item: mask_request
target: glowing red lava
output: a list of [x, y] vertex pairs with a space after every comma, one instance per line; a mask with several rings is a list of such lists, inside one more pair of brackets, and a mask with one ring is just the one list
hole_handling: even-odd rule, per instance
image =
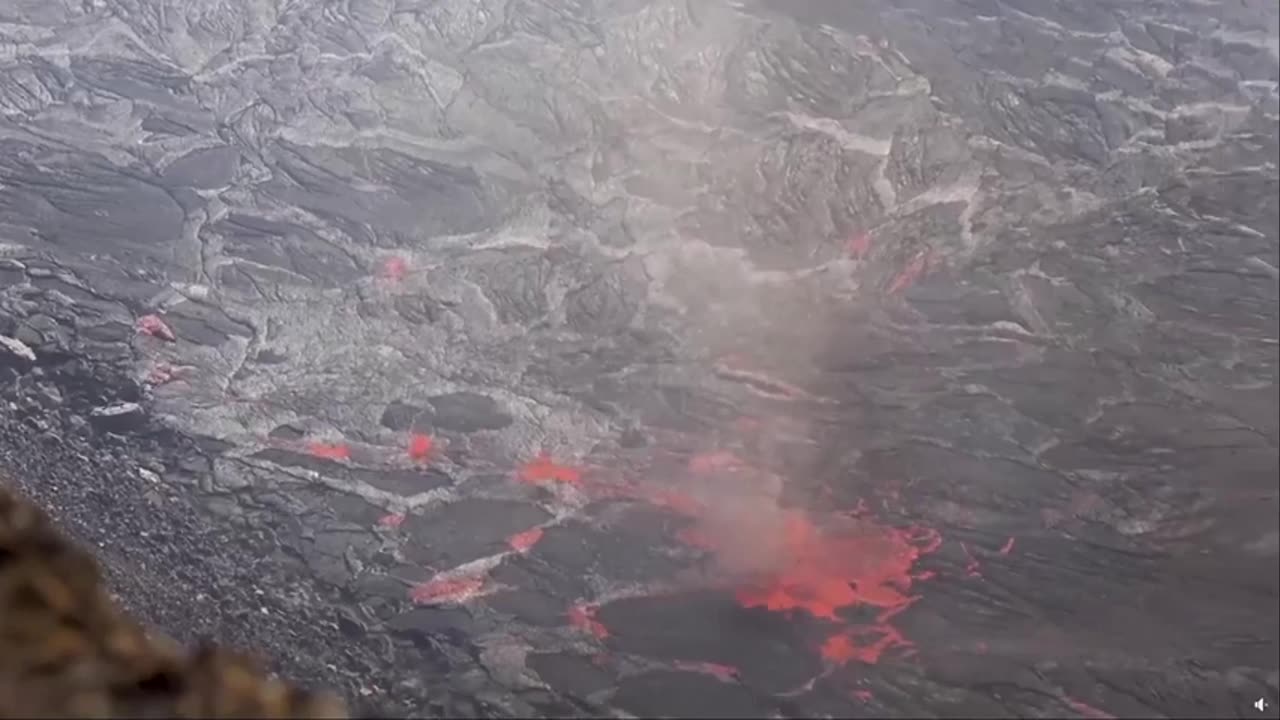
[[435, 446], [435, 441], [431, 436], [423, 434], [415, 434], [411, 436], [408, 446], [407, 452], [410, 459], [416, 462], [422, 462], [430, 459]]
[[349, 460], [351, 456], [350, 450], [347, 445], [340, 443], [331, 443], [314, 442], [309, 445], [309, 452], [315, 457], [332, 460]]
[[167, 341], [172, 342], [176, 340], [176, 335], [165, 321], [155, 314], [148, 314], [139, 318], [137, 322], [137, 329], [141, 333]]
[[905, 647], [911, 645], [899, 631], [886, 623], [878, 623], [873, 625], [852, 627], [829, 637], [820, 649], [823, 658], [834, 663], [843, 664], [854, 660], [869, 664], [874, 664], [879, 662], [884, 652], [894, 647]]
[[582, 479], [581, 471], [567, 466], [556, 464], [546, 453], [542, 453], [519, 469], [518, 477], [523, 483], [538, 484], [549, 482], [560, 482], [570, 484], [579, 484]]
[[406, 276], [408, 267], [406, 262], [402, 257], [394, 256], [387, 259], [383, 264], [381, 272], [382, 276], [386, 279], [395, 282], [402, 280]]
[[887, 609], [902, 606], [913, 600], [907, 594], [913, 581], [912, 568], [921, 555], [933, 551], [941, 542], [936, 533], [929, 531], [904, 531], [863, 521], [839, 534], [822, 534], [804, 514], [794, 511], [786, 511], [783, 542], [786, 560], [776, 574], [738, 590], [737, 599], [744, 607], [762, 607], [776, 611], [804, 610], [816, 617], [839, 621], [838, 610], [859, 603]]
[[[802, 611], [815, 618], [843, 625], [820, 646], [820, 655], [829, 662], [840, 664], [857, 661], [874, 665], [892, 648], [910, 648], [911, 644], [891, 622], [893, 617], [912, 605], [919, 597], [910, 593], [914, 582], [929, 577], [913, 570], [917, 560], [941, 546], [941, 536], [930, 528], [891, 528], [866, 519], [846, 520], [838, 527], [819, 529], [805, 513], [794, 510], [777, 510], [782, 514], [780, 548], [771, 570], [740, 583], [734, 595], [741, 606], [789, 614]], [[856, 606], [881, 608], [873, 622], [857, 625], [846, 624], [839, 611]], [[714, 545], [719, 538], [689, 533], [680, 537], [691, 544]], [[724, 554], [725, 548], [711, 548], [713, 553]]]
[[525, 531], [515, 534], [508, 538], [508, 545], [514, 550], [518, 552], [526, 552], [532, 548], [543, 536], [543, 529], [535, 527]]
[[871, 245], [871, 237], [869, 233], [863, 232], [853, 237], [848, 241], [847, 248], [848, 254], [855, 259], [862, 259], [869, 253]]
[[609, 630], [594, 617], [597, 610], [596, 606], [585, 604], [579, 604], [570, 608], [568, 612], [568, 618], [571, 626], [588, 633], [601, 640], [609, 637]]
[[921, 252], [894, 278], [888, 288], [888, 294], [895, 294], [907, 288], [913, 284], [921, 277], [925, 270], [930, 256], [928, 252]]
[[378, 518], [377, 526], [388, 529], [395, 529], [400, 527], [403, 523], [406, 517], [403, 513], [391, 513]]
[[410, 589], [410, 599], [414, 602], [420, 604], [431, 604], [460, 603], [472, 597], [482, 589], [485, 582], [484, 577], [467, 577], [440, 579], [434, 579], [417, 585]]
[[1093, 720], [1114, 720], [1115, 716], [1081, 701], [1071, 697], [1065, 696], [1062, 701], [1074, 711], [1083, 717]]

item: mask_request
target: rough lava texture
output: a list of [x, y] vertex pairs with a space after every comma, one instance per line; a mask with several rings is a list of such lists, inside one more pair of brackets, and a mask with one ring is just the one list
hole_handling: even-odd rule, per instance
[[96, 546], [125, 605], [181, 640], [204, 635], [269, 654], [290, 677], [338, 689], [363, 712], [415, 716], [1243, 716], [1258, 697], [1280, 706], [1277, 318], [1280, 257], [1280, 6], [1269, 0], [881, 0], [573, 0], [9, 0], [0, 12], [0, 463], [66, 527]]

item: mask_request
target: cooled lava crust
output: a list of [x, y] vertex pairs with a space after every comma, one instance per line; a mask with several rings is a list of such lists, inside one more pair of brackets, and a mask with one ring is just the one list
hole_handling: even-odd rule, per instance
[[286, 676], [339, 691], [361, 712], [408, 716], [1243, 716], [1258, 697], [1279, 705], [1277, 319], [1280, 255], [1280, 35], [1276, 2], [939, 0], [849, 1], [428, 0], [9, 0], [0, 17], [0, 468], [100, 556], [124, 605], [180, 641], [204, 636], [270, 656]]

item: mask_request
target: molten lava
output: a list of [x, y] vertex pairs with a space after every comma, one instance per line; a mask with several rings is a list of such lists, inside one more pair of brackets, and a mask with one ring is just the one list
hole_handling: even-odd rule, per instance
[[416, 462], [423, 462], [430, 459], [435, 446], [435, 441], [431, 436], [423, 434], [414, 434], [410, 439], [407, 451], [409, 458]]
[[523, 482], [533, 484], [542, 484], [548, 482], [560, 482], [570, 484], [577, 484], [581, 482], [582, 476], [579, 470], [553, 462], [549, 455], [543, 453], [521, 467], [517, 477]]
[[515, 534], [508, 538], [508, 544], [514, 551], [521, 552], [526, 552], [532, 548], [543, 536], [543, 529], [535, 527], [531, 529]]
[[155, 314], [148, 314], [139, 318], [137, 322], [137, 330], [141, 333], [167, 341], [172, 342], [176, 341], [176, 335], [165, 321]]
[[869, 253], [871, 245], [871, 236], [864, 232], [853, 237], [848, 241], [847, 248], [848, 254], [855, 259], [861, 260]]
[[737, 595], [739, 602], [748, 607], [762, 606], [775, 611], [805, 610], [815, 617], [838, 620], [838, 609], [860, 604], [890, 609], [910, 602], [911, 569], [923, 551], [906, 533], [865, 522], [838, 534], [823, 534], [801, 513], [789, 510], [785, 520], [783, 545], [787, 563], [775, 574], [740, 590]]
[[408, 269], [407, 263], [402, 257], [394, 256], [387, 259], [383, 264], [381, 272], [382, 277], [393, 282], [398, 282], [406, 276]]
[[888, 288], [888, 294], [896, 294], [906, 289], [915, 283], [924, 273], [932, 254], [925, 252], [921, 252], [892, 280]]
[[377, 526], [387, 529], [397, 529], [402, 525], [406, 517], [403, 513], [390, 513], [379, 518], [377, 522]]
[[594, 617], [597, 609], [594, 605], [580, 604], [570, 608], [568, 612], [568, 618], [571, 626], [588, 633], [601, 640], [609, 637], [609, 632], [606, 626]]
[[873, 625], [853, 627], [829, 637], [820, 649], [823, 658], [833, 663], [842, 664], [855, 660], [869, 664], [878, 663], [884, 652], [893, 647], [906, 647], [910, 644], [897, 629], [885, 623], [878, 623]]
[[410, 591], [410, 599], [414, 602], [420, 604], [431, 604], [460, 603], [472, 598], [483, 589], [486, 580], [482, 577], [472, 576], [454, 578], [436, 579], [415, 585]]
[[309, 447], [310, 453], [315, 457], [332, 460], [349, 460], [351, 456], [350, 450], [347, 445], [340, 443], [332, 443], [312, 442]]
[[1114, 720], [1115, 716], [1084, 702], [1069, 696], [1064, 696], [1063, 702], [1082, 717], [1092, 720]]
[[[889, 527], [875, 521], [864, 501], [853, 514], [847, 513], [822, 522], [809, 512], [781, 507], [781, 478], [755, 469], [736, 456], [724, 451], [697, 455], [688, 463], [693, 501], [683, 508], [694, 523], [676, 534], [681, 543], [709, 552], [719, 576], [731, 583], [737, 603], [746, 608], [760, 608], [789, 615], [798, 613], [839, 626], [818, 650], [831, 663], [877, 663], [888, 649], [910, 647], [910, 642], [889, 622], [917, 599], [911, 592], [914, 581], [926, 579], [928, 574], [913, 571], [918, 560], [942, 544], [939, 534], [929, 529]], [[869, 624], [850, 624], [842, 614], [854, 607], [879, 608], [879, 615]]]

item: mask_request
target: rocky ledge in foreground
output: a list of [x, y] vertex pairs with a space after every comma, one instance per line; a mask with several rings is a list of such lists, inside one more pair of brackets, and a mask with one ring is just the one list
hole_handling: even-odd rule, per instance
[[153, 636], [120, 609], [103, 584], [96, 560], [53, 525], [48, 516], [16, 492], [7, 479], [0, 478], [0, 648], [0, 718], [80, 717], [89, 718], [169, 717], [182, 718], [342, 718], [347, 716], [337, 697], [307, 693], [275, 678], [249, 658], [208, 645], [186, 654], [166, 639]]
[[574, 3], [478, 0], [255, 3], [25, 2], [0, 11], [6, 53], [0, 80], [0, 387], [0, 459], [30, 495], [99, 552], [128, 607], [163, 629], [261, 649], [296, 677], [403, 715], [1093, 715], [1229, 715], [1277, 689], [1277, 283], [1280, 249], [1276, 164], [1280, 99], [1275, 2], [801, 1], [586, 0]]

